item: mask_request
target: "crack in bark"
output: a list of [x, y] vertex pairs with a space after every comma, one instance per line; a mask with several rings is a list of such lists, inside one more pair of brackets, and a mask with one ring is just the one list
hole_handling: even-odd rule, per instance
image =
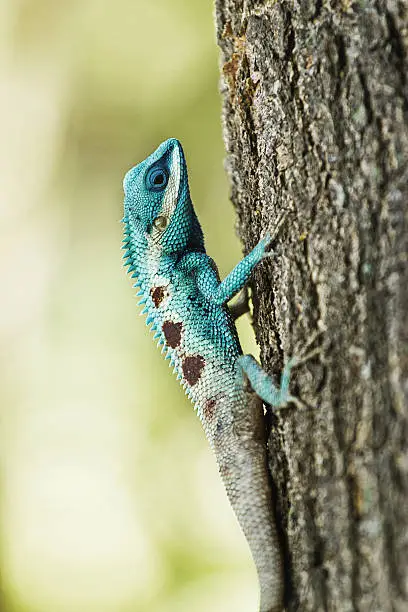
[[404, 110], [408, 111], [408, 101], [407, 94], [405, 90], [406, 86], [407, 78], [406, 52], [400, 33], [399, 29], [396, 24], [394, 16], [392, 12], [386, 9], [385, 14], [387, 25], [389, 32], [389, 40], [394, 56], [394, 64], [397, 71], [400, 83], [399, 94], [404, 102]]
[[360, 82], [363, 92], [363, 100], [367, 115], [367, 125], [371, 125], [373, 123], [373, 119], [374, 115], [370, 92], [367, 85], [367, 81], [364, 73], [361, 66], [359, 67], [358, 74]]

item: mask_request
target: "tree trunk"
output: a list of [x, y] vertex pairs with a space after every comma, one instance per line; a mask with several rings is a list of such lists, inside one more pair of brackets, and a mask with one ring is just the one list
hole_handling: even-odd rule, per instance
[[298, 368], [290, 388], [306, 405], [305, 409], [290, 407], [271, 417], [270, 468], [277, 491], [277, 511], [283, 535], [287, 574], [287, 609], [307, 611], [400, 611], [408, 609], [408, 418], [407, 409], [408, 381], [408, 248], [408, 88], [407, 84], [408, 14], [406, 2], [301, 1], [216, 0], [217, 38], [222, 51], [224, 126], [232, 199], [237, 211], [239, 232], [247, 251], [284, 214], [283, 223], [273, 244], [277, 255], [262, 265], [253, 276], [254, 321], [264, 367], [276, 376], [288, 356], [301, 353], [316, 332], [321, 331], [313, 346], [320, 346], [321, 352]]

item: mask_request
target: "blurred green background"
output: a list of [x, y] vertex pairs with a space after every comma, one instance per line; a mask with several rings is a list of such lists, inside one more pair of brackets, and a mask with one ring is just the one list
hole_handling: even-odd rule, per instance
[[[221, 136], [218, 58], [210, 0], [88, 0], [65, 2], [58, 0], [1, 0], [0, 7], [1, 240], [0, 245], [1, 292], [0, 313], [1, 354], [0, 389], [2, 437], [1, 568], [4, 609], [28, 612], [248, 611], [257, 609], [257, 582], [247, 546], [228, 503], [213, 458], [196, 415], [149, 336], [121, 261], [122, 177], [127, 170], [152, 152], [161, 141], [173, 135], [182, 141], [190, 168], [191, 193], [205, 233], [207, 248], [225, 275], [241, 257], [223, 166], [224, 149]], [[248, 339], [248, 322], [242, 331]]]

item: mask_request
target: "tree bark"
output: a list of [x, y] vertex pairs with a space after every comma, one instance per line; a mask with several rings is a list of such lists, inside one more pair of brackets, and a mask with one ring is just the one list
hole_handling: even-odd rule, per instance
[[295, 1], [216, 0], [217, 37], [221, 49], [224, 132], [233, 202], [237, 210], [239, 234], [247, 252], [267, 230], [272, 231], [283, 213], [284, 220], [273, 245], [278, 254], [254, 272], [252, 286], [255, 326], [264, 368], [276, 375], [289, 355], [301, 353], [316, 331], [321, 331], [313, 346], [320, 346], [320, 353], [297, 369], [290, 390], [305, 403], [306, 409], [290, 407], [271, 417], [269, 445], [270, 467], [277, 493], [277, 512], [282, 531], [287, 573], [287, 610], [314, 611], [402, 611], [408, 609], [408, 409], [408, 265], [408, 83], [408, 10], [405, 2]]

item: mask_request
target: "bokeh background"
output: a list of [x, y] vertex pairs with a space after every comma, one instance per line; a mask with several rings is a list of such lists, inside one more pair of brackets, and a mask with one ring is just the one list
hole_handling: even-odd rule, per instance
[[[1, 523], [2, 609], [25, 612], [246, 611], [257, 609], [257, 582], [247, 546], [230, 508], [197, 417], [148, 334], [121, 262], [122, 177], [127, 170], [152, 152], [161, 141], [173, 135], [183, 142], [190, 170], [191, 191], [206, 237], [207, 248], [225, 275], [241, 257], [223, 164], [224, 150], [221, 133], [218, 60], [211, 0], [1, 0], [0, 5], [0, 198], [0, 284]], [[250, 346], [248, 322], [240, 324], [246, 348]]]

